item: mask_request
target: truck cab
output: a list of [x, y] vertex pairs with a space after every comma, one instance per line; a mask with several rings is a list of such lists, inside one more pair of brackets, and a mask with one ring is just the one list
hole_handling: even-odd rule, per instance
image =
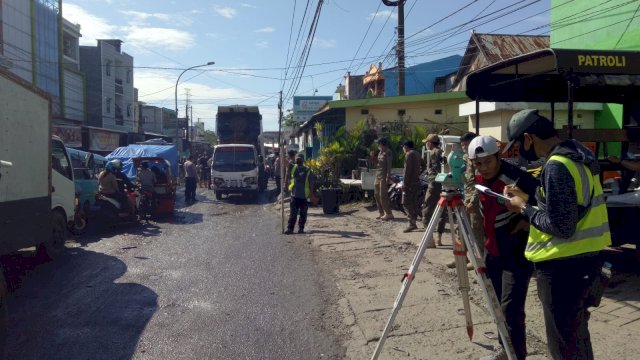
[[211, 176], [216, 198], [218, 200], [222, 199], [222, 195], [237, 194], [241, 194], [256, 198], [259, 192], [259, 182], [258, 155], [256, 149], [253, 145], [245, 144], [226, 144], [215, 146], [213, 152], [213, 158], [211, 170]]

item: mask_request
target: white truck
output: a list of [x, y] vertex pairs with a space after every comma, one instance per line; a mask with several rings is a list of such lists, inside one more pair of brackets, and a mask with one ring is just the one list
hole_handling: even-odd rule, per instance
[[[66, 231], [73, 224], [76, 199], [72, 166], [63, 142], [51, 134], [50, 100], [47, 94], [9, 72], [0, 68], [0, 246], [0, 255], [35, 246], [39, 253], [49, 258], [54, 258], [62, 253], [66, 237]], [[5, 326], [7, 290], [2, 271], [0, 273], [0, 334]], [[5, 340], [0, 335], [0, 348]]]
[[226, 144], [215, 146], [213, 152], [213, 159], [211, 169], [211, 177], [217, 201], [222, 199], [222, 195], [234, 194], [242, 194], [253, 198], [257, 197], [260, 190], [258, 181], [259, 175], [257, 152], [254, 146], [249, 144]]

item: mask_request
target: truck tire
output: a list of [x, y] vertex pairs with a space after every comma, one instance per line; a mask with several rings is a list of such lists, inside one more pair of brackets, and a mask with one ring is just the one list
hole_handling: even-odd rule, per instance
[[48, 259], [53, 260], [62, 254], [65, 247], [66, 233], [66, 221], [64, 215], [58, 211], [54, 211], [52, 214], [52, 233], [49, 240], [39, 245], [37, 249], [40, 255]]
[[215, 191], [215, 196], [216, 200], [221, 200], [222, 198], [222, 193], [219, 191]]

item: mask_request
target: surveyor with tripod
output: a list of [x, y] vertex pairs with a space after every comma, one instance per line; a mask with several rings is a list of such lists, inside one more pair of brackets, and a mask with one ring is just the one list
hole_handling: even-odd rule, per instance
[[[526, 359], [525, 304], [529, 284], [534, 265], [525, 258], [524, 253], [527, 241], [529, 225], [523, 216], [509, 211], [503, 199], [479, 193], [479, 197], [483, 219], [483, 225], [485, 236], [485, 262], [488, 274], [498, 297], [517, 359]], [[497, 193], [502, 193], [506, 185], [516, 185], [530, 195], [531, 205], [535, 205], [534, 194], [539, 182], [525, 171], [501, 159], [497, 140], [489, 136], [477, 136], [468, 144], [468, 154], [478, 173], [476, 180], [477, 184], [485, 186]], [[507, 353], [501, 348], [481, 360], [507, 360]]]

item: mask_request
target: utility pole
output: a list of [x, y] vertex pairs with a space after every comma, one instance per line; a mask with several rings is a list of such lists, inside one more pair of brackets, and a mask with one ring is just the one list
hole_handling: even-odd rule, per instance
[[404, 4], [407, 0], [388, 1], [390, 0], [382, 0], [383, 4], [387, 6], [398, 6], [398, 25], [397, 29], [398, 37], [396, 49], [398, 66], [398, 96], [404, 96], [405, 92], [405, 65], [404, 42]]
[[186, 141], [187, 149], [190, 154], [191, 150], [190, 137], [189, 116], [190, 96], [190, 90], [188, 87], [186, 90], [185, 88], [186, 94], [185, 112], [186, 132]]
[[281, 218], [281, 230], [283, 234], [285, 230], [285, 223], [284, 200], [284, 186], [285, 182], [284, 159], [285, 153], [282, 139], [282, 128], [283, 112], [282, 108], [283, 106], [282, 91], [280, 91], [278, 107], [279, 111], [279, 126], [278, 139], [279, 151], [280, 173], [280, 194]]

